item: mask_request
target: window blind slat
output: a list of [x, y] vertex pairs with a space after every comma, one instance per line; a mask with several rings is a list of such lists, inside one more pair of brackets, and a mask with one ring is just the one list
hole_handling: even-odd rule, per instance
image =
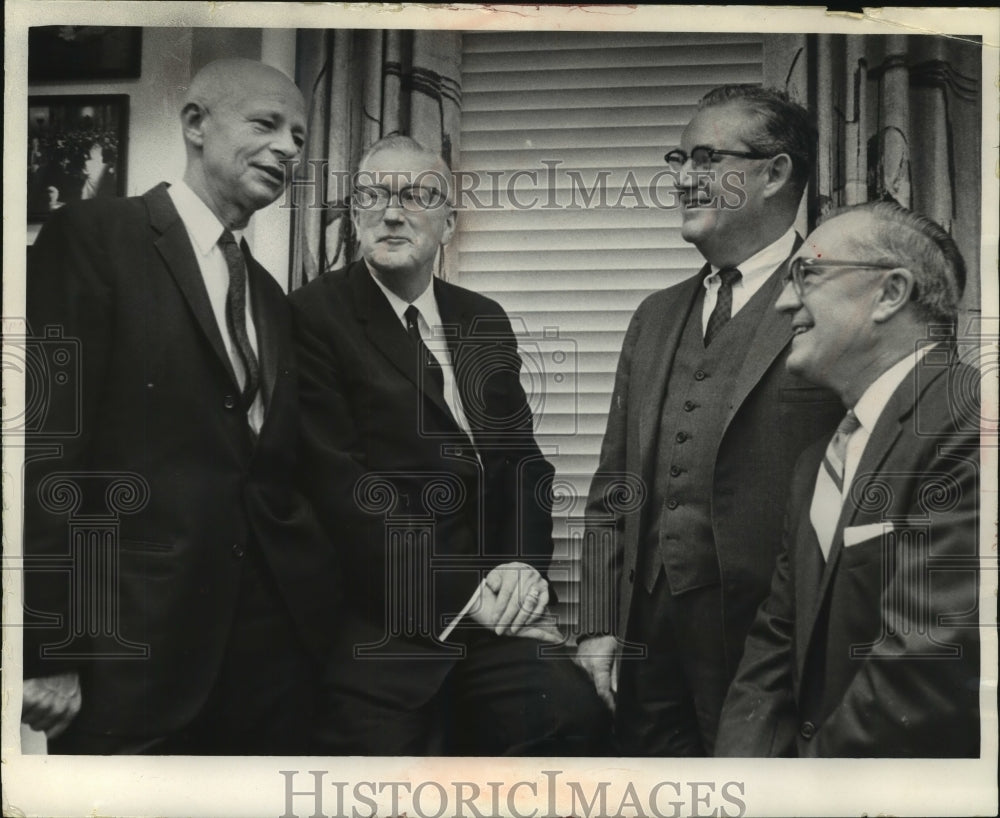
[[[499, 300], [514, 321], [525, 363], [521, 378], [535, 414], [537, 441], [556, 468], [560, 496], [554, 521], [556, 558], [550, 573], [561, 601], [554, 610], [564, 623], [574, 623], [578, 611], [579, 543], [574, 539], [566, 518], [582, 514], [605, 429], [617, 363], [626, 327], [640, 301], [653, 291], [679, 283], [702, 267], [701, 255], [680, 237], [680, 213], [671, 206], [669, 180], [659, 182], [660, 201], [619, 199], [629, 172], [645, 188], [664, 171], [663, 153], [678, 142], [702, 95], [723, 83], [760, 83], [762, 78], [762, 36], [706, 33], [590, 32], [470, 32], [463, 35], [463, 112], [459, 169], [475, 181], [476, 200], [466, 200], [458, 215], [457, 268], [459, 283]], [[508, 192], [509, 173], [536, 170], [540, 181], [514, 184], [514, 197], [522, 203], [538, 195], [534, 207], [515, 206]], [[573, 171], [589, 190], [606, 170], [606, 194], [588, 205], [568, 172]], [[557, 207], [546, 208], [549, 181], [542, 161], [559, 163], [554, 187]], [[559, 349], [568, 355], [559, 368], [552, 353]], [[486, 171], [502, 174], [496, 182], [488, 179]]]

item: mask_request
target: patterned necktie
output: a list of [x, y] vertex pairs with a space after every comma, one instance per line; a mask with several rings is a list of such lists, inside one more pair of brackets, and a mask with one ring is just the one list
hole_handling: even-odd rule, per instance
[[444, 379], [440, 363], [427, 347], [423, 340], [419, 330], [418, 320], [420, 313], [417, 307], [411, 303], [404, 313], [407, 328], [407, 332], [419, 351], [425, 384], [430, 383], [443, 397], [444, 387]]
[[719, 271], [720, 284], [717, 294], [716, 304], [708, 320], [704, 337], [704, 343], [706, 348], [730, 319], [732, 314], [732, 287], [741, 279], [742, 274], [737, 268], [724, 268]]
[[810, 514], [810, 518], [819, 543], [824, 560], [828, 558], [843, 505], [845, 488], [844, 481], [847, 445], [852, 434], [860, 427], [860, 423], [853, 411], [848, 411], [838, 427], [827, 448], [817, 477]]
[[847, 444], [850, 437], [860, 426], [860, 422], [852, 410], [849, 410], [838, 426], [835, 433], [826, 450], [823, 462], [823, 467], [832, 480], [842, 498], [844, 493], [844, 476]]
[[224, 254], [229, 274], [229, 284], [226, 299], [225, 310], [227, 329], [242, 368], [242, 372], [237, 372], [237, 377], [242, 383], [242, 400], [244, 408], [248, 410], [253, 403], [259, 387], [259, 363], [251, 345], [247, 329], [246, 308], [247, 276], [245, 258], [232, 233], [226, 228], [218, 242]]

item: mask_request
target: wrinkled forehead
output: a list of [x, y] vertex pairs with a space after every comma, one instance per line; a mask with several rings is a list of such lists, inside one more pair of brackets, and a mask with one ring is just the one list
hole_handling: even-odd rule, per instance
[[358, 168], [357, 185], [379, 186], [394, 190], [412, 186], [430, 187], [442, 192], [450, 191], [451, 184], [451, 173], [444, 161], [432, 153], [402, 148], [387, 148], [372, 155]]

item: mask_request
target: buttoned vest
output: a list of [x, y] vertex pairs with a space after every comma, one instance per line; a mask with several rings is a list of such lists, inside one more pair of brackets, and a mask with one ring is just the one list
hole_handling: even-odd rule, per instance
[[659, 427], [656, 466], [652, 482], [651, 503], [640, 563], [644, 587], [651, 592], [662, 566], [672, 595], [718, 583], [720, 576], [712, 526], [712, 501], [715, 460], [730, 407], [732, 387], [746, 357], [750, 338], [768, 310], [773, 308], [769, 296], [772, 288], [765, 284], [721, 330], [707, 349], [704, 345], [702, 323], [703, 289], [690, 310], [669, 373]]

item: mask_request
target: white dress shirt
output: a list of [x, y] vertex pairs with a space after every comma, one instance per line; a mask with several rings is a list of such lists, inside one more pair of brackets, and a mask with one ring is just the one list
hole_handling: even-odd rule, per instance
[[847, 440], [844, 462], [844, 491], [839, 504], [834, 507], [831, 503], [831, 497], [819, 489], [819, 482], [825, 479], [824, 466], [820, 464], [817, 480], [817, 489], [814, 493], [810, 510], [810, 518], [825, 553], [829, 550], [844, 501], [850, 489], [863, 454], [874, 428], [893, 395], [911, 371], [933, 345], [926, 345], [907, 355], [880, 375], [862, 394], [852, 409], [860, 424]]
[[845, 460], [844, 483], [845, 488], [850, 487], [871, 433], [893, 395], [902, 382], [933, 345], [926, 345], [907, 355], [879, 376], [865, 391], [854, 406], [854, 412], [860, 423], [859, 427], [848, 440]]
[[[779, 239], [736, 266], [742, 274], [740, 280], [732, 286], [732, 317], [738, 312], [764, 284], [777, 267], [791, 255], [796, 239], [795, 227], [790, 227]], [[703, 284], [706, 290], [703, 305], [702, 324], [703, 334], [707, 329], [709, 318], [716, 305], [721, 280], [719, 276], [720, 268], [712, 266], [710, 274], [704, 279]]]
[[[218, 243], [225, 227], [211, 210], [182, 179], [170, 185], [167, 190], [191, 240], [216, 321], [228, 355], [241, 388], [246, 378], [242, 363], [227, 327], [225, 307], [229, 283], [229, 273], [224, 254]], [[248, 413], [248, 422], [255, 432], [259, 432], [264, 420], [264, 411], [261, 387], [257, 393]], [[246, 299], [246, 323], [250, 344], [259, 361], [257, 334], [253, 317], [248, 276]], [[231, 231], [238, 246], [243, 242], [243, 231]]]
[[[472, 440], [472, 434], [455, 380], [451, 357], [442, 328], [443, 324], [431, 281], [427, 288], [411, 303], [419, 310], [418, 328], [425, 345], [438, 362], [442, 370], [444, 398], [458, 425]], [[410, 304], [384, 286], [369, 268], [372, 278], [384, 294], [405, 329], [407, 326], [405, 312]]]

